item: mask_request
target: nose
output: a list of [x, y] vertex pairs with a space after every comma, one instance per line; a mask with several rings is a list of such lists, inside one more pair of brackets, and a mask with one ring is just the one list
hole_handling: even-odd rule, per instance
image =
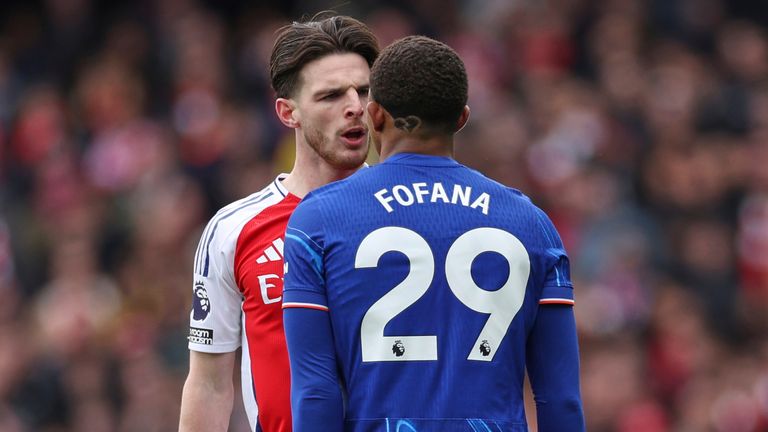
[[364, 110], [363, 100], [361, 98], [360, 94], [354, 89], [350, 89], [348, 92], [348, 102], [345, 108], [345, 118], [358, 118], [363, 116]]

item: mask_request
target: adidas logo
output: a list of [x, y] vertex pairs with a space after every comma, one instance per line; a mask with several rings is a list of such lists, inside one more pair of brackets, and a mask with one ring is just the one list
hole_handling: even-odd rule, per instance
[[273, 240], [271, 245], [265, 249], [262, 255], [255, 261], [259, 264], [263, 264], [267, 262], [271, 262], [278, 261], [282, 260], [282, 256], [284, 247], [284, 241], [280, 238], [276, 238], [278, 239]]

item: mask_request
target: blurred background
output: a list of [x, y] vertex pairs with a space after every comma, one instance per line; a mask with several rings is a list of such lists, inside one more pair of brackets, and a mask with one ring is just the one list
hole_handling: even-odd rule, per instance
[[[1, 1], [0, 14], [0, 431], [168, 431], [177, 429], [181, 390], [188, 366], [186, 338], [192, 293], [192, 256], [204, 224], [220, 206], [262, 188], [276, 173], [291, 169], [294, 135], [275, 119], [266, 65], [277, 26], [328, 8], [366, 21], [385, 45], [401, 36], [419, 32], [452, 45], [465, 60], [470, 78], [471, 124], [458, 135], [457, 159], [526, 194], [551, 215], [571, 256], [582, 357], [582, 389], [588, 427], [592, 432], [701, 431], [756, 432], [768, 429], [768, 2], [725, 0], [426, 0], [377, 2], [176, 0], [105, 2], [93, 0]], [[236, 405], [231, 430], [248, 430], [242, 408]]]

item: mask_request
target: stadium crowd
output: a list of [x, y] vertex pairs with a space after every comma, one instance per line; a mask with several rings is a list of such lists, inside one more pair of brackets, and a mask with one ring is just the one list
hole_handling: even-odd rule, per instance
[[[768, 3], [716, 0], [554, 0], [537, 2], [494, 0], [360, 1], [337, 4], [320, 1], [219, 1], [169, 0], [125, 2], [46, 0], [38, 2], [6, 1], [0, 8], [0, 399], [0, 431], [169, 431], [177, 428], [181, 389], [188, 365], [187, 336], [192, 290], [192, 257], [204, 223], [221, 206], [261, 188], [292, 162], [292, 134], [276, 120], [267, 77], [267, 58], [276, 28], [287, 21], [331, 7], [369, 23], [383, 46], [401, 36], [417, 33], [435, 37], [456, 48], [468, 67], [472, 115], [468, 126], [457, 137], [457, 159], [528, 195], [551, 215], [571, 256], [582, 361], [582, 391], [588, 430], [595, 432], [688, 431], [751, 432], [768, 431], [768, 49]], [[236, 409], [231, 430], [247, 430], [245, 415]]]

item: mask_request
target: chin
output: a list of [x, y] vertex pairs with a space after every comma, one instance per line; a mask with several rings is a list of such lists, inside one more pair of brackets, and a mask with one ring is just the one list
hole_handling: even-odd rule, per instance
[[362, 166], [365, 162], [367, 158], [358, 159], [350, 160], [345, 163], [340, 164], [338, 167], [339, 169], [348, 170], [353, 170], [358, 168]]
[[338, 169], [345, 170], [352, 170], [360, 167], [367, 160], [368, 152], [366, 149], [366, 152], [361, 154], [357, 154], [346, 156], [348, 157], [341, 156], [331, 163]]

